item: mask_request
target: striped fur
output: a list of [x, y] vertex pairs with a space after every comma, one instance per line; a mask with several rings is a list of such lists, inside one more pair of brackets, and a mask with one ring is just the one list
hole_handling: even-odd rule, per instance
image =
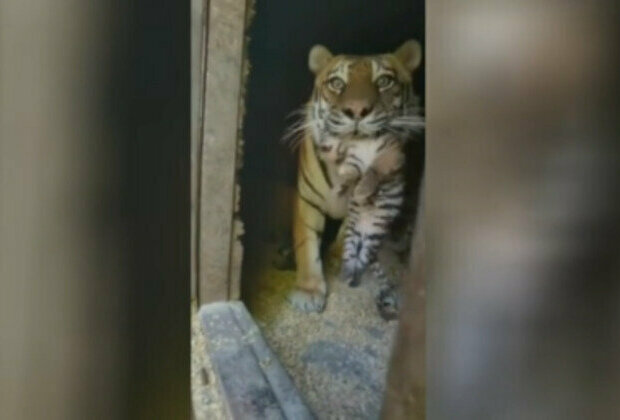
[[361, 276], [369, 265], [377, 262], [378, 251], [389, 231], [391, 225], [402, 209], [405, 187], [402, 169], [404, 162], [404, 155], [401, 149], [402, 140], [389, 135], [377, 139], [358, 141], [348, 147], [344, 161], [341, 165], [341, 172], [352, 167], [351, 173], [358, 172], [359, 178], [349, 202], [346, 224], [342, 260], [342, 278], [351, 286], [358, 286]]
[[[297, 284], [289, 298], [293, 305], [304, 311], [321, 311], [325, 306], [326, 288], [319, 251], [326, 216], [337, 219], [347, 218], [344, 231], [345, 265], [355, 266], [353, 273], [361, 272], [375, 261], [376, 251], [385, 235], [385, 228], [398, 212], [403, 200], [403, 178], [398, 170], [384, 172], [381, 159], [398, 158], [399, 147], [384, 147], [385, 151], [380, 148], [382, 144], [402, 144], [424, 125], [411, 88], [411, 73], [419, 63], [419, 44], [410, 40], [394, 53], [371, 56], [334, 56], [324, 47], [316, 46], [310, 52], [309, 67], [316, 74], [315, 85], [310, 102], [296, 113], [303, 118], [294, 124], [285, 137], [290, 146], [298, 149], [299, 161], [297, 192], [293, 221], [294, 250], [297, 268]], [[344, 168], [354, 168], [359, 167], [357, 177], [351, 177]], [[372, 179], [378, 180], [374, 187], [370, 187]], [[362, 161], [353, 163], [356, 158]]]

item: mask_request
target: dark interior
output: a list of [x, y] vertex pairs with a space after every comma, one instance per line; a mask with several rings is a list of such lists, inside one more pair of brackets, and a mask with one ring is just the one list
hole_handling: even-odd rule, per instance
[[[243, 132], [244, 143], [243, 166], [241, 173], [241, 215], [245, 226], [242, 283], [242, 295], [246, 297], [253, 292], [253, 273], [263, 256], [261, 252], [267, 242], [286, 240], [286, 219], [282, 213], [283, 201], [282, 190], [295, 185], [296, 155], [280, 142], [287, 125], [292, 122], [287, 116], [307, 101], [312, 91], [313, 77], [307, 67], [307, 53], [315, 43], [322, 43], [335, 53], [365, 54], [380, 53], [394, 50], [404, 41], [411, 38], [418, 39], [424, 46], [424, 2], [419, 0], [364, 1], [356, 0], [309, 0], [303, 1], [271, 0], [257, 2], [255, 15], [250, 31], [249, 57], [251, 69], [247, 87], [246, 114]], [[424, 104], [424, 65], [414, 75], [414, 88]]]

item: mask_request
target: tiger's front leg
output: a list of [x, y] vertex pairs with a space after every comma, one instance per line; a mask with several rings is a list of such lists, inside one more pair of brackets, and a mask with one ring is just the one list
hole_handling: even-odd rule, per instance
[[297, 268], [297, 278], [295, 287], [289, 296], [289, 300], [296, 308], [305, 312], [319, 312], [324, 309], [326, 297], [326, 283], [324, 279], [323, 270], [320, 254], [320, 244], [325, 222], [325, 215], [313, 204], [303, 199], [298, 193], [296, 198], [293, 225], [294, 248]]

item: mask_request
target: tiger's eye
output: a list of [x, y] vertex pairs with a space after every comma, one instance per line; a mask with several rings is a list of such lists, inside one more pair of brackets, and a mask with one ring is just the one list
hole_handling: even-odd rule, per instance
[[386, 75], [382, 75], [377, 79], [376, 83], [379, 89], [387, 89], [392, 86], [394, 82], [394, 78], [392, 76]]
[[337, 77], [332, 77], [328, 82], [328, 86], [333, 90], [337, 92], [339, 92], [344, 88], [345, 84], [345, 83], [341, 78]]

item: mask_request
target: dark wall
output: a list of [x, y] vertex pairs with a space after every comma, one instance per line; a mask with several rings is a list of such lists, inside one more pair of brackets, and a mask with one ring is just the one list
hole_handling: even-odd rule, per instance
[[[256, 13], [250, 32], [249, 56], [252, 67], [248, 84], [247, 113], [245, 124], [245, 174], [282, 177], [281, 163], [294, 161], [278, 142], [286, 126], [285, 117], [309, 98], [312, 88], [313, 76], [307, 68], [307, 55], [313, 44], [322, 43], [335, 53], [367, 54], [387, 52], [395, 49], [408, 38], [415, 38], [424, 43], [424, 2], [408, 0], [372, 1], [348, 0], [307, 0], [301, 1], [279, 0], [257, 0]], [[415, 73], [415, 86], [420, 94], [424, 85], [423, 71]]]
[[[414, 38], [424, 43], [424, 2], [419, 0], [362, 1], [358, 0], [308, 0], [302, 1], [280, 0], [257, 0], [255, 17], [250, 30], [249, 56], [251, 69], [246, 100], [247, 111], [244, 128], [244, 166], [242, 172], [242, 215], [246, 228], [245, 242], [246, 246], [244, 274], [248, 272], [248, 264], [255, 255], [251, 249], [261, 234], [261, 230], [277, 212], [271, 207], [276, 200], [270, 184], [279, 183], [294, 185], [295, 179], [296, 156], [279, 143], [286, 127], [292, 121], [286, 119], [287, 115], [307, 101], [312, 91], [313, 77], [307, 67], [307, 54], [315, 43], [325, 44], [333, 53], [367, 54], [388, 52], [394, 50], [407, 39]], [[424, 74], [422, 69], [415, 73], [414, 80], [416, 91], [423, 96]]]

